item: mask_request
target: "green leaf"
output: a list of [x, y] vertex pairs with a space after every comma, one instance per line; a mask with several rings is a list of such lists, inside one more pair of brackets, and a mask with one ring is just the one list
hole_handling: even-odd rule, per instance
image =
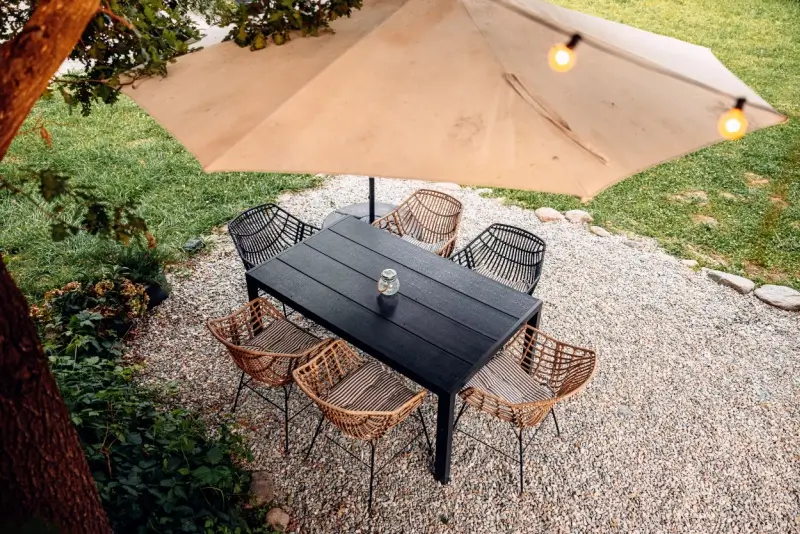
[[222, 450], [216, 445], [207, 452], [206, 457], [212, 465], [218, 464], [222, 460], [224, 456]]

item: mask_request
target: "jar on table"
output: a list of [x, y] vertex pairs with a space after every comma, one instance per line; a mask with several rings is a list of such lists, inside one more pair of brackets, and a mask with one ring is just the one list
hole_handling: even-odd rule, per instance
[[382, 294], [388, 296], [396, 294], [399, 290], [400, 284], [396, 271], [393, 269], [386, 269], [381, 272], [381, 277], [378, 281], [378, 291]]

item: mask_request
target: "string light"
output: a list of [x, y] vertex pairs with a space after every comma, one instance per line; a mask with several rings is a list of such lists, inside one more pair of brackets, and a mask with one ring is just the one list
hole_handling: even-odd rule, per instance
[[566, 72], [570, 70], [574, 67], [576, 59], [574, 49], [581, 39], [580, 34], [574, 34], [567, 43], [558, 43], [551, 48], [548, 54], [548, 61], [550, 68], [557, 72]]
[[729, 140], [735, 140], [744, 136], [747, 130], [748, 122], [743, 110], [744, 105], [746, 102], [746, 98], [738, 98], [733, 108], [722, 114], [718, 123], [718, 130], [721, 136]]

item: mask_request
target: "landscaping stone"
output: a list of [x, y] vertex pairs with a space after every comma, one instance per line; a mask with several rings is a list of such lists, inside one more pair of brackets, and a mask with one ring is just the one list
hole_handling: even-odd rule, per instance
[[693, 268], [698, 266], [699, 265], [698, 261], [691, 259], [683, 259], [679, 262], [683, 265], [687, 267]]
[[183, 250], [190, 253], [200, 251], [204, 246], [204, 241], [199, 238], [194, 238], [187, 241], [183, 246]]
[[552, 208], [548, 207], [541, 207], [535, 210], [535, 214], [541, 222], [551, 222], [562, 221], [566, 218], [558, 211]]
[[275, 489], [273, 477], [268, 471], [261, 470], [252, 473], [250, 492], [252, 504], [257, 507], [262, 506], [271, 502], [275, 499]]
[[279, 507], [275, 507], [268, 512], [266, 518], [267, 525], [274, 530], [280, 532], [284, 532], [288, 528], [291, 518], [288, 513]]
[[590, 229], [590, 232], [598, 236], [603, 237], [610, 237], [613, 235], [605, 229], [601, 227], [597, 226], [590, 226], [589, 231]]
[[747, 294], [753, 291], [755, 287], [755, 283], [747, 278], [717, 270], [708, 270], [707, 273], [708, 277], [720, 284], [731, 288], [742, 294]]
[[593, 221], [593, 217], [587, 212], [583, 210], [570, 210], [564, 213], [565, 218], [571, 222], [576, 223], [587, 223]]
[[790, 311], [800, 311], [800, 292], [790, 287], [785, 286], [771, 285], [767, 284], [762, 286], [755, 290], [756, 297], [765, 302], [779, 308]]

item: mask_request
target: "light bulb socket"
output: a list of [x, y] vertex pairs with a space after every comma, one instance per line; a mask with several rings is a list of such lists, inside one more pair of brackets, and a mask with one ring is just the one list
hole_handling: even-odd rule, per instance
[[734, 109], [743, 110], [743, 108], [746, 102], [746, 98], [740, 97], [739, 99], [738, 97], [734, 106]]
[[581, 40], [582, 39], [581, 35], [576, 33], [577, 34], [572, 35], [570, 39], [566, 44], [566, 47], [571, 50], [573, 50]]

